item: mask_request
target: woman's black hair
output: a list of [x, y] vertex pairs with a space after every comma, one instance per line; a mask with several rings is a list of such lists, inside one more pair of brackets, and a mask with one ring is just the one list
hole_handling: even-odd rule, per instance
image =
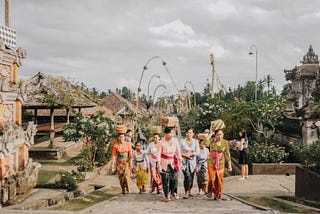
[[166, 127], [164, 131], [165, 134], [171, 133], [172, 129], [173, 128]]
[[240, 130], [242, 131], [238, 131], [242, 133], [242, 136], [239, 136], [239, 140], [242, 140], [240, 139], [245, 138], [247, 141], [247, 134], [246, 130]]
[[223, 130], [222, 129], [218, 129], [214, 131], [215, 136], [218, 132], [218, 131], [222, 131], [223, 133]]
[[187, 127], [185, 130], [186, 134], [189, 130], [192, 130], [194, 133], [194, 129], [190, 127]]
[[141, 146], [143, 144], [139, 141], [136, 141], [135, 144], [135, 148], [137, 144], [140, 143]]

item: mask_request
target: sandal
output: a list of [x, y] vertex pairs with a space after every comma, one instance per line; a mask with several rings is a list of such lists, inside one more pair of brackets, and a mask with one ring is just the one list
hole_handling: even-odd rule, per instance
[[166, 198], [165, 201], [165, 202], [169, 202], [170, 200], [170, 198]]
[[176, 194], [178, 193], [174, 193], [173, 196], [175, 199], [176, 200], [180, 199], [180, 197]]
[[211, 199], [212, 197], [212, 193], [208, 193], [207, 196], [207, 198]]

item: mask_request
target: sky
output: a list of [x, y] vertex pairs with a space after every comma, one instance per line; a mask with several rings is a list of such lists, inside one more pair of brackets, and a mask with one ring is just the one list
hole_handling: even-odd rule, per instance
[[[291, 69], [300, 63], [311, 43], [316, 54], [320, 54], [320, 0], [204, 0], [126, 0], [15, 0], [11, 0], [11, 27], [17, 31], [17, 46], [27, 50], [27, 55], [19, 74], [22, 79], [29, 78], [38, 72], [64, 76], [74, 82], [83, 83], [90, 88], [94, 87], [100, 91], [114, 90], [125, 86], [136, 92], [142, 75], [141, 88], [143, 93], [152, 93], [157, 92], [156, 96], [165, 93], [163, 89], [155, 90], [158, 85], [165, 84], [169, 93], [176, 93], [176, 89], [186, 88], [192, 92], [192, 84], [196, 92], [201, 92], [207, 83], [211, 82], [210, 52], [215, 55], [215, 70], [222, 85], [233, 88], [248, 81], [255, 81], [255, 55], [257, 50], [258, 80], [270, 74], [276, 87], [280, 91], [285, 83], [284, 69]], [[0, 4], [0, 20], [4, 24], [4, 0]], [[148, 69], [143, 73], [143, 67], [152, 56], [161, 56], [148, 62]], [[256, 51], [253, 47], [254, 55], [247, 55], [252, 44], [256, 46]], [[166, 61], [168, 70], [161, 64], [161, 60]], [[215, 90], [222, 88], [216, 81]], [[152, 77], [159, 74], [160, 78]]]

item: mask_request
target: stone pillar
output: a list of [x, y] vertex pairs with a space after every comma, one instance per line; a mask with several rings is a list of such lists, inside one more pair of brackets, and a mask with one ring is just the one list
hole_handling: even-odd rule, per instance
[[311, 144], [315, 141], [319, 139], [319, 137], [317, 131], [317, 127], [313, 124], [318, 120], [306, 120], [308, 121], [303, 121], [302, 132], [302, 139], [303, 145], [307, 145]]
[[[0, 101], [0, 115], [3, 115], [3, 105]], [[1, 119], [0, 121], [0, 130], [2, 130], [2, 126], [3, 126]]]
[[18, 164], [19, 170], [20, 171], [22, 171], [26, 165], [27, 163], [28, 158], [29, 158], [28, 148], [29, 147], [24, 144], [19, 148]]
[[16, 116], [15, 121], [16, 119], [16, 125], [17, 123], [20, 127], [22, 124], [22, 104], [20, 100], [16, 100]]
[[13, 64], [13, 78], [12, 82], [13, 84], [17, 84], [18, 82], [18, 66], [15, 62], [15, 64]]

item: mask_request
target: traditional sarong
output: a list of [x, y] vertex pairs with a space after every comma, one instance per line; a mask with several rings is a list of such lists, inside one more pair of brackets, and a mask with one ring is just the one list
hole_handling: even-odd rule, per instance
[[[203, 192], [207, 192], [208, 173], [207, 167], [204, 167], [206, 166], [200, 163], [198, 165], [198, 172], [196, 173], [197, 177], [197, 181], [198, 187], [199, 189], [205, 191]], [[204, 161], [206, 161], [205, 159]]]
[[[157, 189], [157, 193], [159, 193], [162, 189], [162, 185], [161, 176], [160, 172], [156, 169], [156, 167], [151, 164], [153, 163], [150, 163], [150, 172], [151, 176], [150, 185], [151, 192], [153, 192], [155, 188]], [[152, 153], [150, 157], [155, 160], [157, 160], [157, 155], [153, 154]], [[157, 162], [156, 165], [158, 164]]]
[[216, 199], [221, 199], [222, 190], [223, 186], [224, 171], [224, 167], [216, 169], [216, 167], [211, 165], [208, 165], [208, 172], [209, 176], [208, 187], [208, 193], [210, 194], [214, 193]]
[[168, 198], [169, 192], [173, 195], [173, 194], [177, 194], [178, 180], [178, 175], [177, 171], [173, 169], [171, 165], [168, 164], [167, 169], [166, 171], [162, 170], [161, 174], [163, 189], [164, 194], [166, 198]]
[[124, 162], [125, 163], [118, 162], [117, 165], [117, 172], [120, 184], [122, 191], [123, 195], [125, 192], [125, 191], [130, 192], [130, 188], [131, 180], [130, 175], [131, 175], [129, 167], [129, 164]]
[[147, 170], [140, 166], [138, 166], [138, 169], [136, 173], [136, 183], [139, 190], [143, 189], [142, 188], [142, 187], [146, 187], [146, 186], [148, 182], [148, 174]]
[[192, 189], [193, 185], [194, 177], [195, 172], [194, 171], [192, 172], [190, 168], [190, 161], [188, 160], [186, 160], [185, 167], [184, 171], [183, 169], [184, 179], [184, 188], [186, 192]]

